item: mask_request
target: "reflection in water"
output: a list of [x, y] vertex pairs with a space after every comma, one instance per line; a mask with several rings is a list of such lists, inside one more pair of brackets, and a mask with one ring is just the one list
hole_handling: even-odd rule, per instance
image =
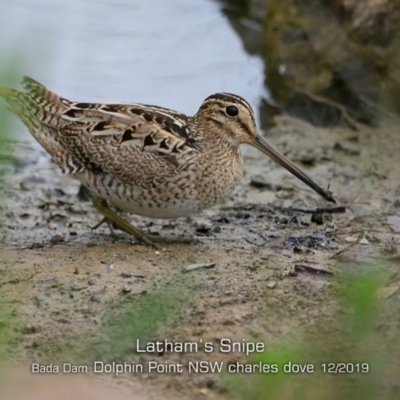
[[210, 94], [220, 91], [228, 91], [242, 95], [256, 108], [260, 98], [265, 94], [263, 86], [263, 64], [257, 57], [246, 54], [239, 39], [232, 30], [226, 18], [222, 14], [217, 3], [209, 1], [198, 2], [183, 0], [150, 0], [142, 1], [120, 0], [116, 1], [72, 0], [68, 2], [55, 2], [51, 0], [7, 0], [0, 3], [1, 26], [0, 47], [1, 54], [9, 54], [17, 44], [30, 62], [23, 70], [24, 74], [30, 75], [55, 91], [69, 98], [84, 101], [109, 101], [142, 102], [166, 106], [191, 114], [196, 112], [202, 100]]

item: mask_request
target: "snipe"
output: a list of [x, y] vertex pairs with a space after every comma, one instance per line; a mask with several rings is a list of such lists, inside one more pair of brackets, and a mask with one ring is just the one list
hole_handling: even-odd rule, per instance
[[102, 104], [73, 102], [59, 96], [32, 79], [25, 76], [22, 81], [24, 92], [0, 86], [0, 95], [6, 99], [12, 112], [18, 115], [34, 137], [51, 156], [54, 163], [66, 173], [77, 179], [94, 194], [94, 206], [106, 219], [145, 243], [165, 241], [189, 241], [185, 238], [150, 235], [143, 232], [112, 211], [107, 204], [107, 200], [128, 213], [157, 218], [175, 218], [192, 215], [215, 204], [223, 197], [230, 193], [242, 177], [243, 163], [239, 145], [248, 143], [263, 152], [304, 182], [328, 201], [335, 202], [330, 192], [321, 188], [297, 166], [263, 139], [258, 133], [252, 109], [244, 99], [236, 95], [227, 93], [217, 93], [206, 98], [195, 115], [191, 117], [169, 109], [146, 104]]

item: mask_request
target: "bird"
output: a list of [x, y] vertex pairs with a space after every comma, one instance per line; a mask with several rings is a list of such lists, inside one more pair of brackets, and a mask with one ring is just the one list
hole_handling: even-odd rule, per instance
[[7, 101], [10, 111], [18, 116], [33, 136], [51, 157], [51, 161], [65, 173], [81, 182], [93, 195], [93, 206], [104, 217], [100, 224], [107, 221], [111, 229], [113, 225], [132, 235], [142, 243], [153, 245], [158, 242], [191, 242], [192, 238], [162, 236], [147, 233], [134, 226], [110, 208], [109, 203], [128, 213], [155, 218], [171, 219], [193, 215], [216, 204], [237, 186], [243, 176], [243, 160], [239, 145], [246, 144], [251, 145], [285, 168], [329, 202], [335, 202], [331, 192], [322, 188], [295, 164], [265, 140], [258, 131], [253, 110], [247, 101], [238, 95], [222, 92], [211, 95], [204, 100], [195, 115], [191, 116], [163, 107], [138, 103], [88, 103], [71, 101], [58, 95], [30, 77], [25, 76], [22, 80], [23, 91], [0, 86], [0, 96]]

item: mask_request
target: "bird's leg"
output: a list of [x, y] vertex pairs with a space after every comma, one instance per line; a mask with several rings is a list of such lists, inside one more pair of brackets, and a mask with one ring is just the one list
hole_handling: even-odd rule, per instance
[[98, 223], [92, 227], [91, 228], [92, 231], [98, 229], [102, 224], [103, 226], [103, 223], [107, 222], [107, 218], [106, 217], [102, 217], [104, 218]]
[[112, 222], [106, 217], [104, 217], [101, 221], [91, 228], [92, 231], [95, 230], [100, 227], [103, 223], [107, 223], [108, 227], [110, 231], [110, 234], [115, 240], [118, 236], [115, 231], [113, 226], [113, 222]]
[[172, 237], [147, 234], [134, 226], [111, 210], [107, 203], [104, 199], [98, 197], [94, 197], [93, 204], [97, 211], [106, 217], [99, 223], [91, 229], [96, 229], [105, 222], [107, 223], [110, 229], [112, 237], [116, 234], [112, 228], [112, 224], [115, 224], [119, 228], [127, 233], [132, 235], [138, 240], [151, 246], [155, 247], [154, 242], [173, 243], [191, 243], [195, 240], [192, 238]]

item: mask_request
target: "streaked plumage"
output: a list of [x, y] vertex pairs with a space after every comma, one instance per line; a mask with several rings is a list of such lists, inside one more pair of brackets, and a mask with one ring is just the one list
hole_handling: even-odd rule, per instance
[[[0, 87], [0, 95], [6, 98], [12, 111], [19, 116], [34, 137], [52, 157], [52, 161], [66, 173], [77, 179], [99, 198], [109, 201], [125, 211], [139, 215], [158, 218], [175, 218], [194, 214], [217, 203], [220, 199], [230, 193], [242, 177], [243, 163], [239, 145], [245, 143], [255, 146], [296, 175], [329, 201], [334, 201], [330, 193], [322, 189], [285, 157], [265, 142], [258, 134], [251, 107], [242, 97], [226, 93], [217, 93], [207, 98], [193, 118], [166, 108], [141, 104], [99, 104], [72, 102], [53, 93], [31, 78], [25, 77], [22, 82], [24, 91], [18, 91], [4, 87]], [[120, 225], [120, 218], [117, 222], [109, 213], [107, 218]]]

